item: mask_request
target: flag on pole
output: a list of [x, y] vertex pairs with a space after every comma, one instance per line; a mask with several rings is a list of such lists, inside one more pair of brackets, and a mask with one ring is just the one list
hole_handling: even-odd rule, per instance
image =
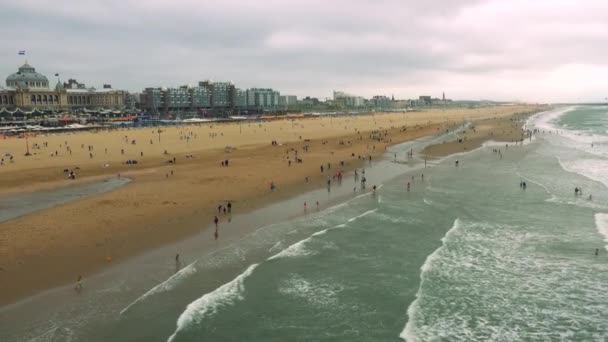
[[17, 53], [20, 55], [25, 55], [26, 51], [25, 50], [21, 50]]

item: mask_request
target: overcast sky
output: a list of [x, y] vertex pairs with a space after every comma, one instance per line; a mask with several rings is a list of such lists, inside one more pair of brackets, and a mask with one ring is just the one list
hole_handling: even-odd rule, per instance
[[7, 0], [0, 3], [0, 29], [2, 33], [0, 78], [4, 79], [24, 62], [18, 50], [26, 50], [28, 62], [55, 82], [53, 74], [60, 73], [62, 79], [75, 78], [92, 86], [110, 83], [116, 88], [138, 91], [149, 86], [176, 86], [195, 83], [205, 79], [233, 81], [239, 87], [272, 87], [284, 94], [330, 97], [334, 89], [368, 97], [380, 94], [409, 99], [424, 94], [440, 97], [443, 90], [448, 98], [538, 101], [604, 101], [608, 94], [608, 1], [518, 0], [491, 1], [481, 0], [229, 0], [70, 0]]

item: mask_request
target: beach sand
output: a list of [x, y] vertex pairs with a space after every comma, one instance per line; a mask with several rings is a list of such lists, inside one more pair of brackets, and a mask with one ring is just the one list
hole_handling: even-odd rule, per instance
[[[296, 193], [325, 186], [326, 177], [341, 169], [348, 171], [361, 166], [363, 162], [358, 156], [379, 158], [389, 145], [442, 132], [468, 121], [476, 122], [476, 131], [484, 134], [468, 133], [466, 145], [452, 142], [429, 148], [425, 153], [434, 156], [450, 153], [451, 149], [471, 148], [494, 132], [493, 140], [515, 137], [498, 134], [508, 127], [517, 131], [511, 118], [515, 114], [542, 110], [533, 106], [499, 106], [471, 109], [441, 109], [418, 112], [358, 116], [312, 118], [236, 124], [213, 124], [164, 127], [159, 135], [157, 128], [127, 129], [33, 137], [28, 140], [33, 157], [23, 157], [26, 147], [24, 139], [0, 139], [1, 152], [11, 152], [16, 161], [0, 167], [0, 196], [48, 189], [117, 177], [128, 177], [132, 182], [113, 191], [37, 212], [0, 224], [0, 305], [11, 303], [45, 289], [76, 281], [78, 275], [86, 276], [149, 249], [184, 238], [210, 226], [219, 206], [232, 201], [233, 214], [243, 213], [268, 203], [290, 197]], [[382, 141], [369, 139], [373, 130], [387, 131], [387, 138]], [[78, 168], [76, 180], [68, 180], [63, 170]], [[220, 214], [220, 228], [229, 227], [228, 215]], [[303, 163], [295, 163], [292, 149], [296, 149]], [[127, 159], [138, 160], [138, 165], [124, 165]], [[273, 181], [279, 189], [271, 193], [269, 186]], [[222, 167], [220, 163], [228, 158], [229, 167]], [[327, 170], [323, 173], [319, 172], [322, 163]], [[72, 150], [71, 154], [66, 151], [66, 143]], [[309, 146], [309, 152], [302, 151], [305, 145]], [[270, 145], [274, 139], [279, 146]], [[293, 161], [289, 167], [287, 156]], [[34, 150], [35, 143], [42, 148]], [[175, 158], [176, 164], [167, 162]]]
[[506, 144], [513, 144], [521, 142], [521, 140], [526, 138], [526, 134], [523, 128], [524, 121], [534, 112], [523, 112], [508, 118], [493, 118], [477, 120], [474, 124], [456, 137], [452, 139], [447, 139], [439, 144], [429, 146], [422, 151], [429, 159], [446, 156], [451, 154], [471, 151], [479, 147], [484, 143], [488, 141], [503, 142]]

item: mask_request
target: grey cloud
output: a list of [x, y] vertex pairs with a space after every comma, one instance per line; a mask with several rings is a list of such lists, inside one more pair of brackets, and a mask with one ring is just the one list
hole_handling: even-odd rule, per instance
[[[597, 84], [600, 77], [607, 77], [608, 48], [604, 42], [608, 32], [608, 5], [600, 1], [504, 1], [486, 0], [426, 1], [370, 0], [350, 1], [292, 0], [242, 0], [206, 1], [194, 0], [164, 1], [108, 0], [90, 1], [56, 0], [52, 1], [22, 0], [0, 5], [0, 28], [3, 33], [4, 56], [0, 65], [0, 77], [4, 77], [15, 70], [22, 60], [17, 55], [17, 50], [26, 49], [31, 63], [48, 76], [58, 72], [66, 77], [75, 77], [93, 85], [110, 82], [116, 87], [137, 91], [146, 86], [172, 86], [194, 82], [207, 78], [231, 80], [241, 86], [268, 86], [299, 95], [329, 96], [331, 89], [341, 88], [367, 96], [392, 92], [397, 96], [412, 96], [446, 88], [457, 97], [510, 99], [555, 100], [555, 95], [577, 97], [602, 93], [602, 89], [585, 89], [584, 94], [568, 94], [569, 67], [580, 64], [596, 71], [589, 72], [590, 84]], [[546, 87], [541, 78], [548, 76], [565, 81], [559, 91], [538, 91]]]

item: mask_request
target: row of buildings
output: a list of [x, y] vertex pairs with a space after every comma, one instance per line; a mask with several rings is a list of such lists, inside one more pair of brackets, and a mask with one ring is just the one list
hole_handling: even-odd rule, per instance
[[297, 97], [289, 95], [282, 97], [278, 91], [268, 88], [256, 88], [244, 89], [238, 88], [230, 82], [200, 81], [197, 86], [183, 86], [172, 88], [145, 88], [140, 97], [141, 107], [147, 112], [157, 114], [175, 114], [193, 112], [210, 112], [214, 114], [228, 113], [235, 114], [251, 111], [257, 112], [285, 110], [291, 106], [297, 105]]
[[6, 87], [0, 87], [0, 109], [7, 111], [21, 110], [25, 111], [62, 112], [78, 113], [83, 111], [108, 110], [137, 110], [153, 115], [163, 116], [182, 113], [200, 114], [202, 112], [208, 112], [213, 114], [274, 111], [284, 110], [297, 104], [297, 97], [289, 95], [282, 97], [278, 91], [268, 88], [241, 89], [228, 82], [200, 81], [196, 87], [186, 86], [171, 88], [146, 88], [141, 94], [132, 94], [126, 91], [113, 89], [109, 83], [98, 89], [88, 86], [73, 79], [63, 83], [58, 78], [55, 86], [51, 86], [48, 77], [36, 71], [37, 70], [26, 62], [17, 71], [6, 78]]
[[443, 94], [443, 98], [441, 99], [425, 95], [421, 96], [417, 99], [401, 100], [395, 100], [394, 96], [389, 97], [384, 95], [373, 96], [370, 100], [363, 97], [349, 94], [342, 91], [335, 91], [334, 89], [331, 104], [332, 105], [337, 108], [360, 108], [386, 110], [412, 108], [421, 107], [444, 106], [451, 104], [451, 100], [445, 98], [445, 93]]
[[63, 112], [74, 113], [110, 111], [125, 113], [141, 113], [162, 117], [187, 117], [207, 115], [232, 115], [271, 112], [341, 110], [349, 109], [364, 110], [386, 110], [443, 105], [447, 105], [449, 100], [433, 98], [429, 96], [421, 96], [415, 100], [396, 100], [392, 97], [381, 95], [368, 99], [338, 91], [333, 91], [333, 98], [323, 101], [316, 98], [307, 97], [301, 100], [292, 95], [281, 95], [279, 91], [268, 88], [240, 89], [230, 82], [201, 81], [195, 86], [145, 88], [141, 93], [133, 94], [123, 90], [114, 90], [110, 84], [105, 84], [100, 88], [89, 87], [72, 78], [62, 84], [57, 75], [57, 82], [53, 88], [47, 77], [26, 62], [17, 71], [6, 78], [6, 87], [0, 87], [0, 113], [7, 113], [19, 110], [23, 112], [33, 111], [51, 113], [59, 113]]
[[18, 68], [18, 71], [8, 76], [6, 80], [6, 87], [0, 89], [0, 107], [9, 110], [21, 109], [28, 110], [56, 111], [54, 112], [66, 111], [73, 112], [78, 110], [99, 108], [116, 109], [124, 108], [129, 101], [129, 97], [126, 91], [115, 90], [108, 84], [104, 85], [102, 89], [89, 88], [73, 79], [63, 84], [58, 80], [55, 86], [51, 88], [48, 78], [44, 75], [39, 73], [27, 63]]

